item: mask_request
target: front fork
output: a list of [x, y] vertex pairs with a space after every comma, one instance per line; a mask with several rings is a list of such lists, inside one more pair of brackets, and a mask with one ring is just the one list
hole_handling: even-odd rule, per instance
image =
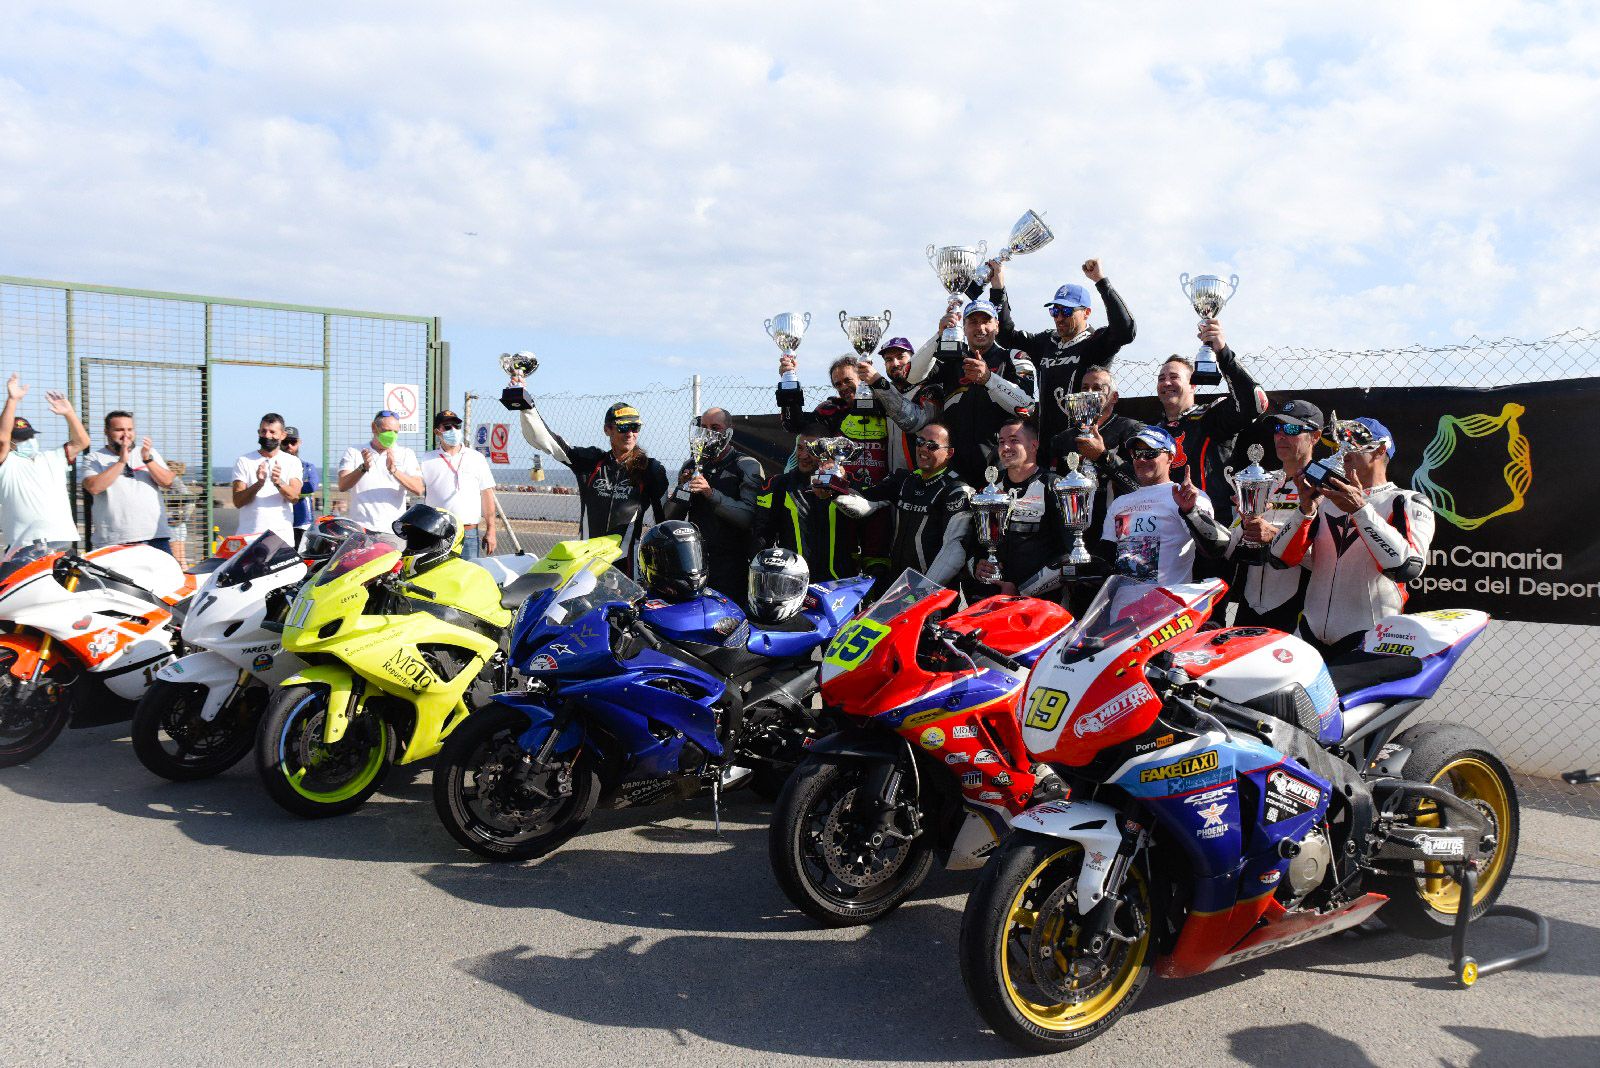
[[881, 846], [886, 837], [912, 838], [921, 832], [919, 807], [915, 802], [920, 799], [920, 785], [914, 758], [911, 759], [912, 832], [909, 836], [894, 828], [894, 818], [899, 806], [899, 794], [907, 776], [899, 758], [874, 763], [867, 772], [854, 800], [853, 813], [860, 822], [870, 845], [874, 848]]
[[[50, 651], [53, 646], [53, 636], [46, 632], [42, 632], [42, 639], [40, 645], [37, 662], [29, 679], [30, 683], [36, 682], [45, 669], [45, 665]], [[75, 570], [63, 584], [65, 589], [69, 594], [75, 591], [79, 583], [79, 575]]]
[[1078, 949], [1080, 953], [1097, 956], [1103, 952], [1108, 941], [1112, 939], [1127, 942], [1134, 942], [1136, 937], [1123, 934], [1113, 929], [1113, 921], [1115, 914], [1124, 901], [1121, 890], [1131, 866], [1135, 863], [1149, 841], [1149, 833], [1141, 824], [1124, 817], [1119, 824], [1122, 835], [1122, 842], [1113, 860], [1105, 881], [1104, 896], [1084, 918], [1080, 930]]

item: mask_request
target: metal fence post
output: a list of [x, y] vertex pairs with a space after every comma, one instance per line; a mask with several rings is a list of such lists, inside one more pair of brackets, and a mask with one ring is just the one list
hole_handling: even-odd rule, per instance
[[691, 385], [691, 419], [699, 416], [702, 412], [701, 401], [701, 376], [697, 373], [692, 376]]
[[[202, 556], [209, 557], [214, 549], [213, 532], [215, 528], [215, 495], [212, 448], [211, 417], [215, 411], [212, 390], [213, 321], [214, 307], [208, 301], [204, 306], [203, 360], [202, 379], [202, 399], [204, 415], [201, 421], [201, 465], [203, 473], [201, 483], [204, 493], [204, 526], [202, 538]], [[229, 484], [230, 504], [232, 500], [230, 480]]]

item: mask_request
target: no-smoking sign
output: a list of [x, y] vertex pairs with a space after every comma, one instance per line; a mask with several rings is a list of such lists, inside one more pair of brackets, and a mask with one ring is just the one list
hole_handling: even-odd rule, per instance
[[489, 438], [489, 457], [492, 463], [499, 464], [508, 464], [510, 459], [506, 450], [509, 438], [509, 424], [491, 424]]
[[420, 387], [416, 384], [404, 384], [386, 383], [384, 387], [384, 396], [383, 407], [395, 413], [399, 421], [398, 429], [402, 432], [414, 433], [420, 430]]

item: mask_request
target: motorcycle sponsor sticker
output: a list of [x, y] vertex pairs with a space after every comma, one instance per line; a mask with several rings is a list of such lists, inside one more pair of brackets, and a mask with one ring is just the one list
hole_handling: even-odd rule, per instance
[[1233, 792], [1233, 787], [1224, 787], [1203, 792], [1184, 798], [1187, 804], [1197, 807], [1228, 798]]
[[992, 764], [999, 763], [999, 759], [997, 754], [991, 750], [983, 749], [977, 753], [973, 759], [974, 764]]
[[945, 757], [945, 763], [948, 765], [959, 765], [968, 763], [971, 757], [966, 752], [949, 752]]
[[1000, 800], [1004, 797], [999, 791], [987, 790], [979, 793], [978, 798], [980, 800], [991, 801]]
[[1193, 628], [1195, 621], [1193, 616], [1186, 613], [1170, 621], [1157, 630], [1147, 641], [1147, 649], [1155, 649]]
[[1453, 858], [1462, 858], [1465, 854], [1465, 844], [1462, 838], [1454, 836], [1441, 837], [1422, 833], [1414, 838], [1415, 845], [1426, 856]]
[[71, 626], [73, 630], [82, 631], [88, 629], [92, 622], [92, 616], [86, 616], [73, 622]]
[[115, 650], [117, 643], [117, 636], [115, 630], [107, 629], [101, 631], [92, 637], [87, 646], [87, 651], [90, 657], [98, 658], [106, 656]]
[[1274, 770], [1267, 775], [1267, 787], [1263, 799], [1266, 823], [1275, 823], [1314, 809], [1321, 799], [1320, 789], [1281, 770]]
[[925, 749], [931, 751], [941, 748], [945, 741], [945, 733], [938, 727], [929, 727], [922, 732], [919, 738], [919, 745]]
[[426, 662], [401, 650], [396, 650], [383, 665], [383, 669], [389, 674], [402, 682], [416, 692], [420, 692], [430, 684], [432, 677]]
[[1413, 654], [1415, 650], [1415, 645], [1388, 642], [1377, 644], [1372, 651], [1379, 654], [1396, 655], [1403, 655], [1408, 656]]
[[955, 739], [975, 739], [978, 735], [975, 727], [971, 725], [957, 725], [952, 728], [951, 733], [951, 737]]
[[1274, 650], [1273, 655], [1274, 659], [1281, 663], [1291, 663], [1294, 659], [1294, 655], [1292, 651], [1286, 648], [1279, 648]]
[[1220, 655], [1204, 650], [1186, 650], [1175, 653], [1173, 657], [1174, 666], [1183, 666], [1204, 667], [1220, 659]]
[[1167, 747], [1175, 743], [1175, 734], [1166, 734], [1157, 737], [1154, 741], [1139, 743], [1134, 746], [1134, 753], [1144, 753]]
[[252, 668], [257, 671], [262, 671], [271, 667], [274, 659], [272, 655], [268, 653], [260, 653], [253, 658], [252, 663]]
[[1142, 783], [1161, 782], [1217, 770], [1221, 764], [1217, 750], [1209, 750], [1168, 764], [1142, 769], [1138, 778]]
[[1272, 885], [1277, 883], [1281, 877], [1281, 873], [1278, 869], [1273, 869], [1262, 873], [1257, 880], [1264, 885]]
[[1103, 731], [1149, 701], [1155, 699], [1154, 691], [1142, 679], [1092, 712], [1076, 718], [1073, 724], [1073, 734], [1079, 737]]
[[1227, 811], [1227, 805], [1221, 801], [1215, 801], [1206, 807], [1198, 809], [1196, 814], [1202, 817], [1204, 821], [1203, 826], [1197, 830], [1197, 836], [1203, 839], [1211, 839], [1219, 837], [1227, 832], [1229, 825], [1223, 818]]
[[1011, 785], [1013, 780], [1009, 774], [1005, 772], [1001, 772], [992, 776], [991, 781], [993, 785], [1003, 787]]
[[653, 610], [667, 607], [667, 602], [659, 599], [649, 599], [644, 602], [642, 606], [644, 610]]
[[1086, 854], [1085, 861], [1085, 866], [1097, 870], [1103, 869], [1107, 859], [1107, 855], [1102, 852], [1091, 850]]
[[530, 664], [530, 671], [552, 671], [557, 669], [557, 662], [553, 656], [541, 653], [533, 658]]
[[961, 782], [964, 787], [976, 787], [981, 785], [983, 781], [983, 773], [974, 769], [961, 775]]

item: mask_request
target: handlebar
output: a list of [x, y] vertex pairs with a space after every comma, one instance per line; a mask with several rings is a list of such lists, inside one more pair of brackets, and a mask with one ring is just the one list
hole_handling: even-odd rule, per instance
[[977, 633], [960, 631], [930, 623], [928, 631], [933, 638], [946, 644], [953, 649], [970, 656], [975, 652], [1009, 671], [1021, 672], [1026, 670], [1025, 666], [1018, 661], [983, 643]]

